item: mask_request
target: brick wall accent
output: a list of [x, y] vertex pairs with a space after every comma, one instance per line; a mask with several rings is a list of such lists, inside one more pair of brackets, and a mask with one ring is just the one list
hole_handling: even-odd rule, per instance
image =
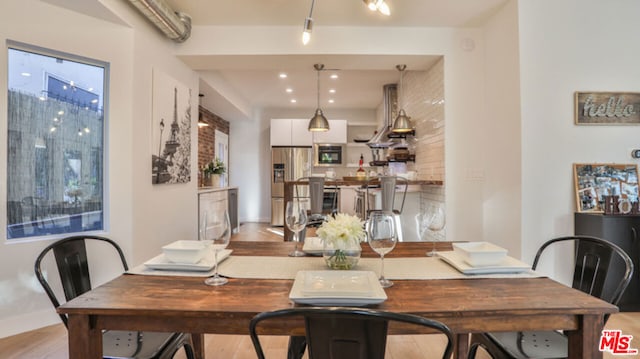
[[220, 117], [201, 106], [199, 106], [199, 120], [210, 125], [205, 127], [198, 127], [198, 168], [201, 168], [215, 157], [215, 131], [217, 130], [228, 135], [230, 128], [229, 122]]

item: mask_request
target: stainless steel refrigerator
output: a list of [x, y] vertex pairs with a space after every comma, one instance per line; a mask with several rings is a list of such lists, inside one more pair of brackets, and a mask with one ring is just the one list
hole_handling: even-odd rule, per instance
[[[284, 181], [294, 181], [311, 173], [313, 156], [311, 147], [272, 147], [272, 157], [271, 194], [271, 226], [284, 226]], [[294, 190], [293, 196], [308, 197], [308, 190], [307, 186], [298, 186], [298, 194]]]

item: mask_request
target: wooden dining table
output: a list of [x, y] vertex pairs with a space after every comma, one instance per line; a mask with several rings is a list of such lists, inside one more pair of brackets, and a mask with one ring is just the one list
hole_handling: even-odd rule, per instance
[[[69, 359], [102, 358], [102, 329], [182, 332], [193, 333], [197, 358], [204, 358], [204, 333], [248, 335], [250, 319], [258, 313], [295, 306], [288, 297], [294, 280], [230, 278], [226, 285], [217, 287], [205, 286], [202, 277], [124, 274], [60, 306], [58, 312], [68, 315]], [[394, 280], [395, 284], [385, 290], [388, 299], [374, 308], [396, 312], [409, 313], [442, 321], [452, 329], [456, 336], [455, 356], [459, 358], [467, 357], [469, 333], [495, 331], [545, 330], [565, 329], [569, 339], [569, 358], [603, 358], [598, 346], [605, 315], [619, 311], [616, 306], [559, 283], [547, 277], [529, 278], [488, 278], [417, 280]], [[286, 256], [293, 246], [291, 242], [232, 242], [229, 246], [233, 256]], [[430, 242], [402, 242], [386, 257], [419, 257], [432, 248]], [[296, 320], [282, 320], [276, 325], [265, 328], [262, 334], [293, 336], [305, 335], [303, 324]], [[409, 334], [405, 327], [390, 326], [390, 334]], [[378, 256], [365, 244], [362, 257]], [[451, 250], [451, 243], [438, 243], [438, 250]]]

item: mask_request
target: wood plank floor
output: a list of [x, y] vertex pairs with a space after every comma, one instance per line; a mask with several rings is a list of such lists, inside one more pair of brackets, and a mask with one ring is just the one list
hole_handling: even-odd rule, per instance
[[[62, 323], [6, 338], [0, 339], [0, 359], [68, 359], [67, 342], [67, 333]], [[389, 336], [386, 358], [393, 359], [435, 358], [440, 354], [443, 346], [443, 338], [436, 335], [410, 335], [405, 336]], [[205, 335], [205, 348], [207, 358], [236, 359], [252, 359], [256, 357], [250, 339], [246, 336], [220, 335]], [[618, 329], [627, 335], [633, 335], [631, 347], [640, 349], [640, 312], [626, 312], [612, 315], [606, 325], [607, 329]], [[248, 223], [242, 225], [239, 233], [234, 235], [232, 240], [257, 240], [254, 233], [260, 233], [259, 240], [271, 240], [278, 241], [282, 238], [265, 224]], [[287, 338], [279, 337], [267, 337], [262, 339], [267, 358], [286, 358]], [[640, 356], [622, 356], [605, 353], [604, 358], [609, 359], [636, 358]], [[174, 359], [186, 359], [184, 353], [179, 352]], [[479, 359], [489, 358], [484, 353], [480, 353]]]

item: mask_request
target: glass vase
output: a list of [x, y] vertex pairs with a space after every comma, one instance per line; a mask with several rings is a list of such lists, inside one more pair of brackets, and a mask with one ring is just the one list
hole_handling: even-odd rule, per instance
[[341, 270], [349, 270], [354, 268], [357, 264], [361, 255], [361, 248], [359, 240], [356, 238], [351, 238], [347, 239], [339, 239], [335, 240], [327, 239], [323, 240], [323, 257], [328, 267], [332, 269]]

